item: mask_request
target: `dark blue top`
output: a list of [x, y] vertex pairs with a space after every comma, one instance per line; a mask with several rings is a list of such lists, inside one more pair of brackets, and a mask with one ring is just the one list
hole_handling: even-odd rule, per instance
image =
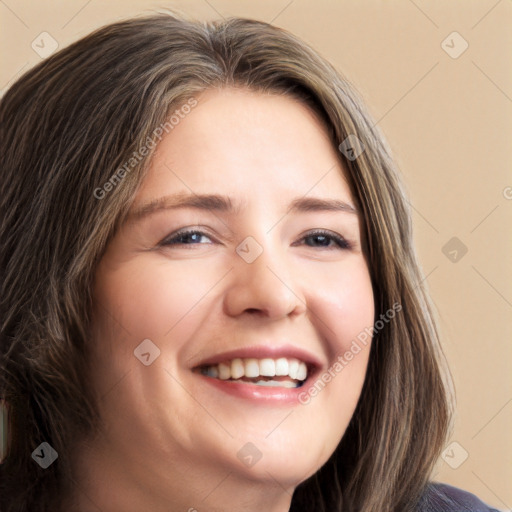
[[446, 484], [438, 483], [430, 483], [417, 508], [417, 512], [499, 512], [495, 509], [490, 507], [484, 503], [474, 495], [466, 491]]

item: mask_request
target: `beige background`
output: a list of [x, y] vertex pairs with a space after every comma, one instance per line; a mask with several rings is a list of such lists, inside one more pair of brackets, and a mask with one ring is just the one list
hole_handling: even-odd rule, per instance
[[[281, 0], [269, 1], [201, 0], [179, 1], [126, 0], [38, 0], [0, 0], [1, 33], [1, 58], [0, 89], [5, 90], [23, 72], [42, 59], [31, 47], [33, 40], [42, 47], [40, 33], [48, 32], [61, 48], [107, 22], [171, 6], [202, 20], [239, 15], [264, 20], [290, 30], [308, 41], [348, 77], [360, 91], [387, 138], [405, 177], [414, 213], [415, 235], [424, 272], [440, 316], [445, 348], [455, 381], [458, 405], [453, 436], [447, 445], [446, 458], [440, 460], [435, 478], [469, 490], [500, 510], [512, 510], [512, 388], [511, 384], [512, 240], [511, 234], [512, 200], [512, 156], [510, 150], [512, 121], [512, 4], [511, 0], [449, 1], [333, 1]], [[446, 38], [455, 30], [470, 46], [457, 58], [452, 58], [465, 42], [456, 35]], [[443, 247], [453, 236], [458, 238], [454, 246]], [[469, 250], [461, 258], [461, 243]]]

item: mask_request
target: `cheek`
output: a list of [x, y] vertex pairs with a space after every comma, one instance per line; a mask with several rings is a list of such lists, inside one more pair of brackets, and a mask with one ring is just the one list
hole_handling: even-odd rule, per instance
[[[221, 277], [225, 274], [225, 270], [203, 265], [180, 264], [176, 262], [157, 262], [148, 258], [146, 262], [127, 263], [117, 268], [100, 268], [97, 275], [94, 295], [96, 302], [91, 354], [93, 362], [91, 372], [99, 394], [103, 394], [114, 387], [129, 371], [132, 378], [148, 368], [165, 367], [174, 370], [181, 351], [193, 335], [204, 323], [209, 307], [208, 297]], [[151, 340], [161, 352], [151, 367], [143, 367], [134, 355], [134, 350], [146, 339]], [[144, 378], [153, 386], [154, 373], [145, 371]], [[142, 381], [137, 385], [142, 389]]]
[[309, 293], [308, 307], [314, 314], [315, 322], [324, 339], [328, 341], [327, 346], [331, 358], [350, 349], [353, 340], [372, 326], [374, 321], [374, 304], [373, 291], [370, 276], [365, 262], [362, 257], [349, 261], [340, 269], [328, 269], [324, 272], [315, 274], [315, 281], [308, 284]]
[[324, 454], [326, 458], [332, 453], [342, 437], [352, 417], [361, 393], [366, 374], [371, 343], [371, 336], [367, 334], [374, 321], [374, 308], [373, 291], [367, 266], [363, 259], [354, 259], [314, 274], [315, 279], [308, 283], [309, 294], [308, 308], [312, 311], [311, 320], [320, 334], [328, 357], [328, 366], [309, 386], [304, 388], [299, 398], [304, 407], [301, 412], [305, 422], [313, 422], [312, 418], [318, 418], [317, 432], [323, 432]]
[[149, 338], [153, 340], [163, 340], [169, 332], [179, 328], [193, 310], [200, 306], [222, 274], [220, 270], [205, 265], [174, 262], [161, 262], [149, 261], [145, 264], [139, 260], [136, 265], [125, 265], [121, 271], [109, 275], [108, 280], [104, 280], [98, 288], [98, 298], [126, 331], [130, 332], [133, 341]]
[[[130, 418], [133, 431], [144, 432], [147, 427], [143, 419], [151, 415], [158, 415], [162, 404], [166, 402], [169, 392], [180, 394], [180, 390], [164, 370], [168, 369], [174, 376], [179, 355], [196, 332], [204, 325], [211, 303], [208, 299], [213, 292], [215, 285], [227, 271], [212, 265], [160, 261], [139, 259], [136, 264], [126, 263], [118, 268], [99, 268], [94, 294], [97, 301], [94, 336], [94, 363], [92, 367], [92, 377], [99, 396], [109, 396], [104, 404], [103, 417], [116, 425], [117, 417]], [[134, 355], [134, 351], [144, 339], [150, 339], [160, 351], [158, 358], [148, 366], [144, 366]], [[159, 397], [158, 403], [153, 402], [147, 397]], [[155, 424], [155, 429], [166, 421]]]

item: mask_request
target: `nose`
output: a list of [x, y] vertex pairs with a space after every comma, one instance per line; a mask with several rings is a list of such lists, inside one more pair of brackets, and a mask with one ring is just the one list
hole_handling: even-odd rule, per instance
[[273, 320], [301, 314], [307, 309], [298, 282], [294, 279], [285, 254], [278, 254], [278, 250], [270, 250], [267, 246], [260, 255], [252, 263], [248, 263], [235, 253], [234, 258], [234, 268], [230, 275], [230, 282], [226, 291], [224, 301], [225, 313], [234, 317], [246, 314], [257, 315]]

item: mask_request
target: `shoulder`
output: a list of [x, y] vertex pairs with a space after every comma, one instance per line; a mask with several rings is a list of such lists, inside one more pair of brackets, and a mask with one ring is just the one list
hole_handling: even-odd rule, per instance
[[499, 512], [495, 509], [491, 508], [474, 495], [461, 489], [446, 484], [430, 482], [428, 485], [416, 509], [416, 512]]

